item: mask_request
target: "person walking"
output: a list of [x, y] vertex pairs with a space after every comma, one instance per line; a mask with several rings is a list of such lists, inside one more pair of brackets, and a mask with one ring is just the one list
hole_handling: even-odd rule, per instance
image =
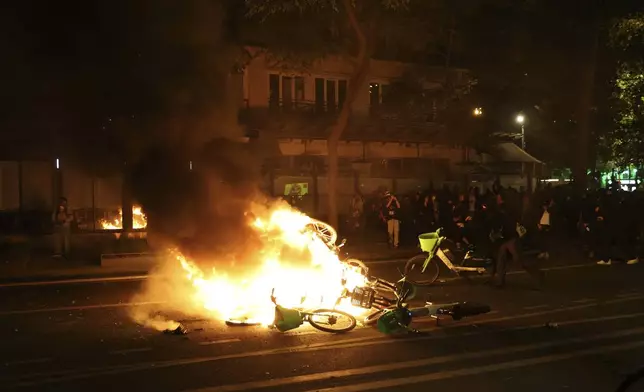
[[550, 255], [550, 246], [552, 215], [551, 213], [552, 201], [546, 201], [542, 206], [541, 216], [538, 224], [537, 225], [539, 241], [540, 252], [537, 257], [540, 259], [549, 259]]
[[496, 262], [493, 266], [492, 273], [492, 282], [496, 288], [504, 288], [507, 270], [507, 257], [509, 254], [514, 262], [520, 262], [522, 266], [537, 282], [539, 288], [543, 287], [544, 279], [544, 273], [535, 265], [527, 265], [521, 261], [518, 248], [519, 238], [519, 234], [517, 230], [518, 219], [513, 216], [499, 195], [497, 199], [498, 203], [495, 213], [493, 227], [498, 232], [497, 243], [498, 245]]

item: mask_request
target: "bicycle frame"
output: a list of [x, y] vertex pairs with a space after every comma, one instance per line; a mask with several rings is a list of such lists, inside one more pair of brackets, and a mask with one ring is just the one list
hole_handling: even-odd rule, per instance
[[[478, 267], [468, 267], [460, 265], [455, 265], [440, 247], [442, 243], [447, 237], [440, 236], [441, 229], [439, 229], [434, 233], [428, 233], [425, 235], [430, 235], [434, 234], [436, 238], [436, 241], [430, 249], [425, 248], [423, 242], [422, 235], [418, 238], [421, 243], [421, 249], [428, 254], [422, 268], [421, 273], [424, 273], [432, 259], [436, 256], [442, 261], [447, 268], [456, 273], [463, 272], [471, 272], [484, 273], [486, 268]], [[464, 259], [464, 261], [467, 257], [468, 252]]]
[[[469, 267], [458, 265], [454, 265], [452, 262], [442, 249], [438, 249], [436, 253], [438, 257], [445, 265], [449, 269], [453, 271], [458, 274], [460, 272], [472, 272], [483, 273], [487, 270], [482, 267]], [[426, 261], [426, 265], [430, 262]], [[432, 259], [427, 259], [430, 260]]]

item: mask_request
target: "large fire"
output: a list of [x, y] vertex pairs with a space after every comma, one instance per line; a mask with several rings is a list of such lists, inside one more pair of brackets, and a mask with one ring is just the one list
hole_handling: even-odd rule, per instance
[[208, 316], [222, 320], [235, 319], [249, 319], [265, 325], [271, 325], [274, 315], [274, 306], [270, 301], [270, 293], [274, 289], [279, 305], [303, 309], [336, 308], [356, 315], [363, 313], [364, 309], [353, 307], [346, 297], [339, 301], [345, 288], [350, 290], [365, 283], [365, 277], [359, 272], [340, 260], [311, 225], [317, 221], [283, 204], [272, 209], [262, 217], [258, 217], [250, 225], [262, 234], [262, 245], [256, 255], [260, 262], [250, 262], [243, 272], [243, 277], [235, 277], [221, 270], [204, 271], [177, 250], [171, 252], [173, 258], [180, 263], [192, 288], [190, 301], [205, 311]]
[[[145, 229], [147, 226], [147, 217], [143, 211], [141, 206], [132, 206], [132, 217], [133, 229]], [[123, 228], [123, 216], [122, 209], [119, 209], [118, 217], [114, 218], [110, 220], [106, 219], [101, 219], [100, 223], [103, 230], [119, 230]]]

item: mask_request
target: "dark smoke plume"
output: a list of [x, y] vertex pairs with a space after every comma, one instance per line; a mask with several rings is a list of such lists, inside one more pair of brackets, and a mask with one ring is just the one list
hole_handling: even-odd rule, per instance
[[240, 47], [230, 34], [230, 10], [226, 8], [226, 2], [190, 1], [192, 9], [188, 16], [189, 24], [183, 24], [187, 61], [194, 61], [184, 68], [193, 74], [185, 75], [188, 82], [173, 90], [172, 105], [158, 123], [166, 138], [147, 150], [136, 165], [131, 180], [135, 199], [142, 204], [149, 218], [148, 228], [150, 245], [161, 247], [174, 245], [201, 264], [211, 260], [226, 260], [232, 262], [244, 258], [246, 252], [254, 248], [256, 234], [249, 228], [246, 213], [251, 203], [259, 198], [258, 184], [260, 179], [259, 164], [248, 144], [241, 142], [245, 134], [237, 122], [238, 110], [242, 101], [241, 77], [232, 71], [238, 66]]

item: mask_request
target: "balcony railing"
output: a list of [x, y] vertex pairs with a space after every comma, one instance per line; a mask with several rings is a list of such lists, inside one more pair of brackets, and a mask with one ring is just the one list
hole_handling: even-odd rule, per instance
[[381, 104], [377, 105], [371, 105], [369, 109], [370, 116], [375, 119], [379, 120], [406, 123], [434, 123], [441, 122], [443, 115], [443, 110], [436, 106], [415, 105], [411, 106]]
[[268, 109], [273, 112], [294, 113], [307, 113], [318, 114], [335, 113], [339, 111], [341, 107], [339, 103], [330, 103], [322, 101], [298, 100], [289, 100], [282, 99], [278, 100], [269, 100], [268, 105]]

